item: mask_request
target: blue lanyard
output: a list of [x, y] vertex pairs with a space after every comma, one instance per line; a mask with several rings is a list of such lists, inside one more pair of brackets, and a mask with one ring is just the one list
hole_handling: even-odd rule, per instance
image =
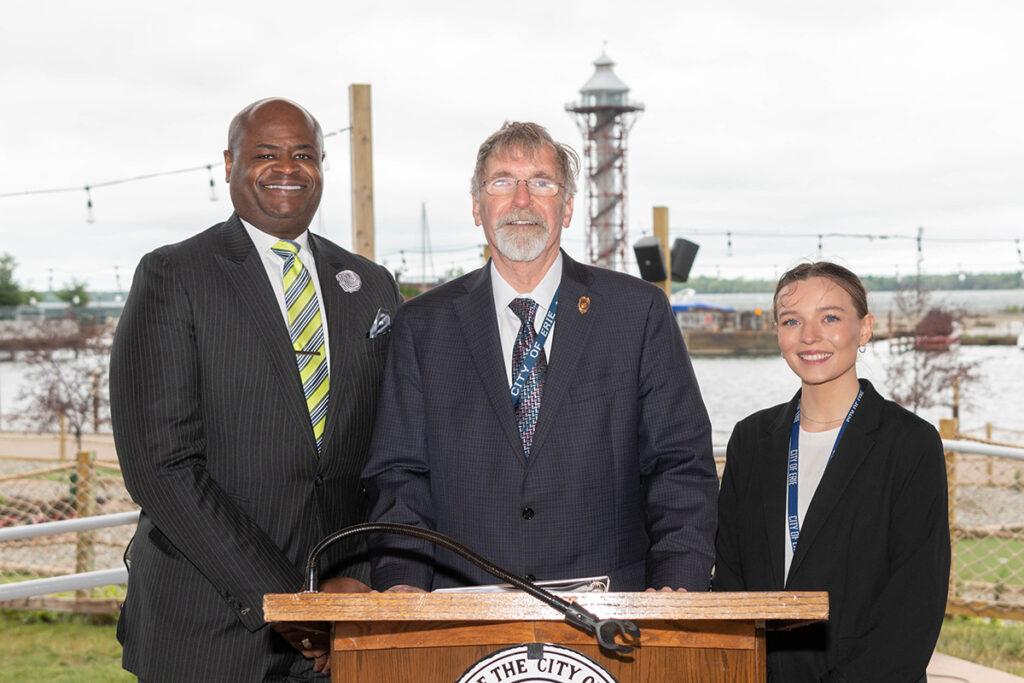
[[[792, 551], [795, 555], [800, 532], [798, 509], [799, 453], [800, 409], [798, 404], [792, 425], [788, 458], [787, 473], [787, 523]], [[845, 419], [841, 425], [828, 459], [827, 465], [835, 454], [840, 441], [856, 410], [864, 394], [864, 390], [860, 389]]]
[[560, 287], [555, 293], [548, 308], [548, 311], [535, 338], [534, 342], [525, 357], [522, 364], [514, 378], [510, 391], [512, 401], [514, 409], [518, 408], [527, 381], [540, 356], [555, 321], [559, 292]]

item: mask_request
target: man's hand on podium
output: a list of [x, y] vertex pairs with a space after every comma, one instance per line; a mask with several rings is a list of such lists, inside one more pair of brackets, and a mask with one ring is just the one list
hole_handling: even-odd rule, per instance
[[657, 589], [650, 587], [645, 590], [645, 592], [689, 592], [684, 588], [679, 588], [673, 589], [665, 585], [663, 588]]
[[384, 592], [412, 593], [423, 593], [428, 592], [423, 589], [415, 586], [400, 584], [389, 588]]
[[[303, 623], [287, 622], [277, 622], [271, 626], [308, 660], [313, 659], [314, 671], [326, 673], [330, 671], [330, 624], [326, 622]], [[360, 581], [347, 577], [334, 577], [320, 581], [319, 588], [320, 592], [331, 593], [355, 593], [370, 592], [370, 588]]]

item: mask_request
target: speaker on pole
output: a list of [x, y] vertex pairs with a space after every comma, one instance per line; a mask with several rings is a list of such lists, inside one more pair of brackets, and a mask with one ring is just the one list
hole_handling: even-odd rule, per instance
[[672, 280], [682, 282], [686, 282], [700, 246], [695, 243], [682, 238], [678, 238], [673, 242], [671, 261], [671, 270]]
[[639, 239], [634, 245], [634, 251], [641, 278], [650, 282], [661, 282], [667, 279], [660, 243], [656, 236], [646, 236]]

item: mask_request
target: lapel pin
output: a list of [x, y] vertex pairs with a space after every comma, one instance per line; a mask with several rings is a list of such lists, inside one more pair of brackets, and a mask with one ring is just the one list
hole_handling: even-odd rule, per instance
[[343, 290], [348, 293], [352, 293], [358, 291], [361, 287], [361, 280], [358, 274], [350, 270], [344, 270], [336, 273], [336, 279]]
[[591, 302], [590, 297], [586, 296], [581, 296], [578, 300], [578, 310], [581, 315], [586, 315], [590, 308]]

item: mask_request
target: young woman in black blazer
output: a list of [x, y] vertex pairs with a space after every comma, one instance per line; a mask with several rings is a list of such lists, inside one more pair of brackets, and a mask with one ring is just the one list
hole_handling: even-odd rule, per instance
[[780, 278], [773, 302], [781, 353], [801, 382], [801, 388], [790, 402], [756, 412], [737, 424], [730, 439], [720, 495], [714, 590], [725, 591], [828, 591], [830, 621], [783, 632], [768, 632], [768, 681], [856, 681], [912, 683], [923, 680], [939, 632], [946, 602], [950, 557], [945, 466], [941, 441], [933, 426], [878, 394], [869, 382], [856, 378], [857, 351], [870, 340], [873, 322], [863, 284], [851, 271], [829, 262], [799, 265]]

